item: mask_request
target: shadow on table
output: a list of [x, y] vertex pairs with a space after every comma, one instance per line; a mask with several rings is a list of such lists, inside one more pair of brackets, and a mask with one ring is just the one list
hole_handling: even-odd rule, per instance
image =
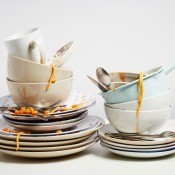
[[59, 162], [70, 161], [74, 159], [77, 159], [81, 157], [85, 156], [89, 154], [89, 152], [90, 151], [87, 150], [83, 151], [79, 153], [74, 154], [63, 157], [47, 158], [28, 158], [18, 157], [10, 155], [4, 154], [5, 153], [0, 153], [0, 163], [3, 162], [7, 163], [11, 163], [28, 164], [34, 164], [32, 163], [39, 164], [48, 163]]
[[91, 148], [91, 154], [93, 154], [95, 156], [106, 159], [111, 160], [127, 161], [138, 162], [143, 162], [148, 161], [146, 162], [153, 161], [163, 161], [167, 159], [173, 159], [174, 161], [175, 155], [175, 154], [170, 155], [162, 157], [156, 158], [134, 158], [122, 156], [115, 154], [102, 147], [99, 142], [96, 145]]

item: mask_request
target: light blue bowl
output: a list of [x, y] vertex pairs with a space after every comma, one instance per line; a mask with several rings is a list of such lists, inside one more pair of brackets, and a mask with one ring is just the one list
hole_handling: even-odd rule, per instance
[[[175, 69], [175, 63], [161, 68], [160, 68], [155, 72], [148, 75], [143, 78], [144, 82], [144, 93], [143, 98], [153, 96], [157, 94], [161, 93], [167, 90], [168, 88], [166, 80], [166, 74], [167, 74], [173, 70]], [[136, 80], [132, 82], [122, 86], [113, 90], [110, 90], [106, 92], [101, 93], [102, 97], [105, 99], [106, 103], [110, 103], [108, 104], [115, 103], [122, 103], [131, 101], [139, 99], [138, 98], [139, 91], [138, 84], [138, 80]]]

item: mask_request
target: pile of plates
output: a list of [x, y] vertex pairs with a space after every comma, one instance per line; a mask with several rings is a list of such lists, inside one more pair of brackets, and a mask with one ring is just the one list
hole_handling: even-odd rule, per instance
[[[38, 117], [22, 115], [14, 115], [14, 114], [7, 111], [2, 111], [4, 120], [9, 124], [9, 125], [19, 129], [24, 130], [35, 132], [52, 132], [57, 130], [61, 130], [70, 128], [82, 122], [88, 117], [88, 113], [87, 109], [95, 104], [95, 98], [88, 93], [80, 91], [73, 91], [67, 100], [60, 104], [59, 105], [68, 107], [69, 108], [73, 105], [77, 104], [81, 104], [79, 108], [73, 109], [71, 109], [67, 111], [60, 111], [53, 113], [45, 118], [43, 117]], [[15, 106], [14, 102], [12, 101], [11, 96], [5, 96], [0, 99], [0, 106]], [[47, 119], [47, 121], [43, 120]]]
[[[95, 99], [88, 93], [80, 91], [73, 91], [70, 96], [65, 102], [59, 105], [65, 105], [68, 107], [74, 104], [84, 104], [79, 108], [66, 111], [58, 112], [53, 113], [51, 117], [47, 117], [48, 121], [44, 121], [37, 117], [21, 115], [16, 116], [11, 114], [4, 112], [2, 117], [0, 117], [0, 151], [4, 153], [16, 156], [24, 157], [39, 158], [43, 158], [64, 156], [76, 153], [82, 151], [96, 143], [98, 139], [96, 131], [104, 125], [104, 120], [98, 117], [88, 115], [88, 111], [87, 109], [95, 104]], [[3, 107], [12, 106], [16, 106], [10, 96], [6, 96], [1, 98], [0, 99], [0, 106]], [[14, 133], [14, 131], [23, 132], [19, 139], [19, 148], [16, 152], [17, 144], [17, 133]]]
[[[106, 135], [105, 133], [111, 132], [112, 133], [119, 133], [109, 124], [108, 124], [99, 129], [98, 133], [99, 139], [100, 137], [101, 144], [104, 148], [116, 154], [129, 157], [144, 158], [151, 158], [160, 157], [168, 155], [175, 153], [175, 137], [159, 138], [155, 138], [151, 141], [145, 140], [134, 141], [117, 138], [113, 138]], [[157, 134], [159, 134], [165, 131], [172, 131], [175, 127], [175, 122], [172, 122], [172, 120], [169, 120], [165, 125], [165, 127], [160, 130]]]
[[43, 133], [36, 133], [22, 134], [20, 137], [19, 149], [20, 150], [16, 151], [16, 142], [17, 134], [10, 132], [5, 132], [2, 128], [7, 128], [11, 130], [15, 129], [7, 124], [2, 117], [0, 122], [1, 123], [0, 130], [0, 152], [11, 155], [23, 157], [40, 158], [44, 158], [64, 156], [76, 153], [84, 150], [89, 147], [93, 145], [98, 141], [98, 136], [97, 138], [96, 132], [99, 128], [103, 126], [104, 122], [103, 120], [97, 117], [93, 116], [88, 116], [83, 122], [68, 130], [63, 130], [61, 134], [57, 134], [57, 132]]

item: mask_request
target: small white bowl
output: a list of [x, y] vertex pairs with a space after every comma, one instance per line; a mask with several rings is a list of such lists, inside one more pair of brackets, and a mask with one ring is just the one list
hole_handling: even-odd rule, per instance
[[[120, 132], [129, 133], [137, 133], [137, 125], [139, 129], [139, 133], [145, 133], [143, 132], [151, 133], [157, 130], [163, 126], [167, 120], [170, 114], [171, 108], [171, 107], [166, 108], [164, 109], [156, 110], [144, 111], [140, 111], [140, 113], [138, 117], [137, 118], [136, 111], [126, 110], [122, 110], [111, 108], [105, 105], [104, 106], [106, 114], [106, 115], [111, 125]], [[138, 122], [138, 126], [137, 124]]]
[[[41, 64], [27, 60], [14, 56], [10, 55], [8, 57], [8, 64], [7, 75], [8, 79], [13, 80], [11, 81], [24, 82], [22, 83], [29, 82], [45, 82], [49, 81], [51, 75], [52, 69], [53, 68], [49, 65]], [[71, 77], [73, 74], [72, 70], [71, 70], [68, 68], [55, 68], [56, 76], [56, 80], [58, 81], [66, 79]]]
[[28, 106], [32, 105], [40, 107], [45, 107], [50, 105], [60, 100], [61, 98], [63, 101], [70, 95], [72, 88], [73, 80], [73, 76], [69, 78], [61, 81], [56, 81], [56, 82], [51, 84], [51, 85], [47, 92], [46, 89], [48, 82], [40, 83], [26, 83], [14, 82], [7, 79], [7, 82], [10, 94], [13, 100], [16, 104], [16, 105], [21, 107], [24, 106]]
[[[154, 96], [148, 97], [143, 99], [143, 104], [142, 102], [141, 110], [145, 111], [150, 110], [156, 110], [168, 108], [171, 104], [171, 91], [169, 88], [168, 90], [164, 92]], [[133, 101], [124, 103], [110, 104], [105, 103], [106, 106], [113, 108], [124, 110], [137, 110], [138, 104], [138, 100]]]

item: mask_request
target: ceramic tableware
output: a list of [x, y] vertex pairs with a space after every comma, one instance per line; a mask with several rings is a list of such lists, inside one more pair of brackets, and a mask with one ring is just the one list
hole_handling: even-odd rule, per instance
[[61, 99], [62, 100], [64, 101], [70, 94], [71, 92], [73, 80], [73, 76], [69, 78], [64, 80], [58, 81], [54, 82], [56, 83], [51, 83], [50, 87], [46, 92], [46, 87], [48, 86], [48, 82], [42, 83], [26, 83], [14, 82], [7, 79], [7, 83], [9, 90], [10, 93], [13, 100], [16, 104], [18, 106], [28, 106], [33, 105], [39, 107], [44, 107], [52, 104], [56, 102]]
[[146, 132], [150, 133], [155, 131], [161, 128], [165, 123], [168, 119], [171, 111], [171, 107], [165, 108], [166, 109], [154, 110], [144, 111], [140, 111], [139, 116], [137, 116], [137, 111], [125, 110], [115, 109], [104, 105], [106, 115], [111, 125], [116, 129], [121, 132], [130, 133], [138, 133], [136, 132], [142, 133]]
[[[155, 70], [154, 73], [149, 74], [143, 77], [144, 85], [144, 91], [143, 98], [150, 97], [154, 95], [160, 94], [168, 89], [166, 79], [166, 75], [172, 71], [175, 67], [175, 63], [173, 63], [173, 64], [159, 68], [158, 67], [156, 72]], [[127, 84], [115, 89], [104, 92], [101, 93], [102, 97], [104, 98], [106, 103], [121, 103], [126, 102], [133, 101], [138, 99], [138, 79]]]
[[8, 37], [4, 40], [6, 46], [9, 54], [11, 54], [21, 58], [39, 63], [41, 63], [45, 64], [46, 62], [45, 48], [44, 43], [41, 32], [39, 28], [33, 28], [29, 30], [23, 32], [17, 33]]
[[67, 61], [71, 54], [73, 50], [73, 48], [74, 42], [72, 41], [68, 43], [62, 47], [55, 53], [54, 57], [47, 62], [48, 65], [53, 65], [57, 67], [62, 67], [65, 62]]
[[[141, 110], [157, 110], [167, 108], [171, 105], [171, 90], [169, 89], [157, 95], [152, 96], [150, 97], [144, 98], [142, 103]], [[124, 110], [137, 110], [138, 106], [138, 100], [134, 100], [136, 101], [124, 102], [126, 103], [109, 104], [105, 103], [105, 105], [110, 107], [113, 108]]]
[[[98, 134], [100, 138], [101, 139], [102, 139], [109, 142], [110, 144], [113, 143], [118, 145], [116, 146], [121, 146], [129, 148], [154, 148], [166, 146], [168, 144], [175, 143], [175, 137], [161, 138], [154, 138], [154, 139], [150, 141], [146, 140], [141, 140], [133, 141], [124, 139], [114, 138], [108, 136], [107, 137], [105, 133], [109, 132], [114, 133], [119, 133], [118, 131], [109, 124], [107, 124], [98, 130]], [[170, 130], [174, 131], [174, 125], [173, 121], [168, 119], [167, 124], [166, 124], [156, 132], [155, 133], [155, 134], [159, 134], [163, 132], [163, 131]], [[173, 123], [173, 125], [171, 124]]]
[[175, 149], [173, 148], [167, 149], [163, 151], [129, 151], [118, 149], [114, 148], [116, 149], [106, 146], [105, 144], [101, 143], [102, 146], [108, 150], [118, 155], [120, 155], [128, 157], [143, 158], [152, 158], [161, 157], [173, 154], [174, 152], [175, 154]]
[[[74, 127], [70, 129], [66, 130], [63, 130], [62, 133], [53, 132], [47, 133], [24, 133], [24, 134], [20, 136], [20, 141], [53, 141], [66, 140], [83, 137], [94, 133], [95, 132], [104, 125], [104, 120], [98, 117], [92, 116], [88, 116], [84, 121], [78, 124]], [[6, 132], [2, 129], [7, 128], [11, 130], [14, 130], [15, 128], [10, 126], [5, 122], [1, 119], [0, 122], [0, 138], [5, 139], [12, 140], [16, 140], [16, 135], [17, 134], [13, 133]]]
[[63, 150], [53, 151], [34, 151], [36, 152], [32, 151], [14, 151], [6, 149], [2, 149], [1, 147], [0, 152], [7, 154], [16, 156], [21, 157], [38, 158], [45, 158], [58, 157], [65, 156], [77, 153], [82, 151], [86, 149], [95, 144], [98, 140], [96, 140], [92, 142], [83, 146], [75, 148]]
[[[9, 55], [8, 58], [8, 63], [7, 76], [10, 80], [19, 82], [23, 83], [28, 82], [26, 83], [35, 82], [35, 83], [37, 82], [41, 83], [42, 82], [48, 82], [51, 76], [52, 68], [50, 65], [40, 64], [36, 62], [33, 62], [29, 60], [22, 59], [22, 58], [11, 55]], [[69, 78], [73, 75], [73, 71], [71, 69], [67, 68], [57, 68], [56, 66], [55, 71], [55, 77], [57, 81], [63, 80]]]

